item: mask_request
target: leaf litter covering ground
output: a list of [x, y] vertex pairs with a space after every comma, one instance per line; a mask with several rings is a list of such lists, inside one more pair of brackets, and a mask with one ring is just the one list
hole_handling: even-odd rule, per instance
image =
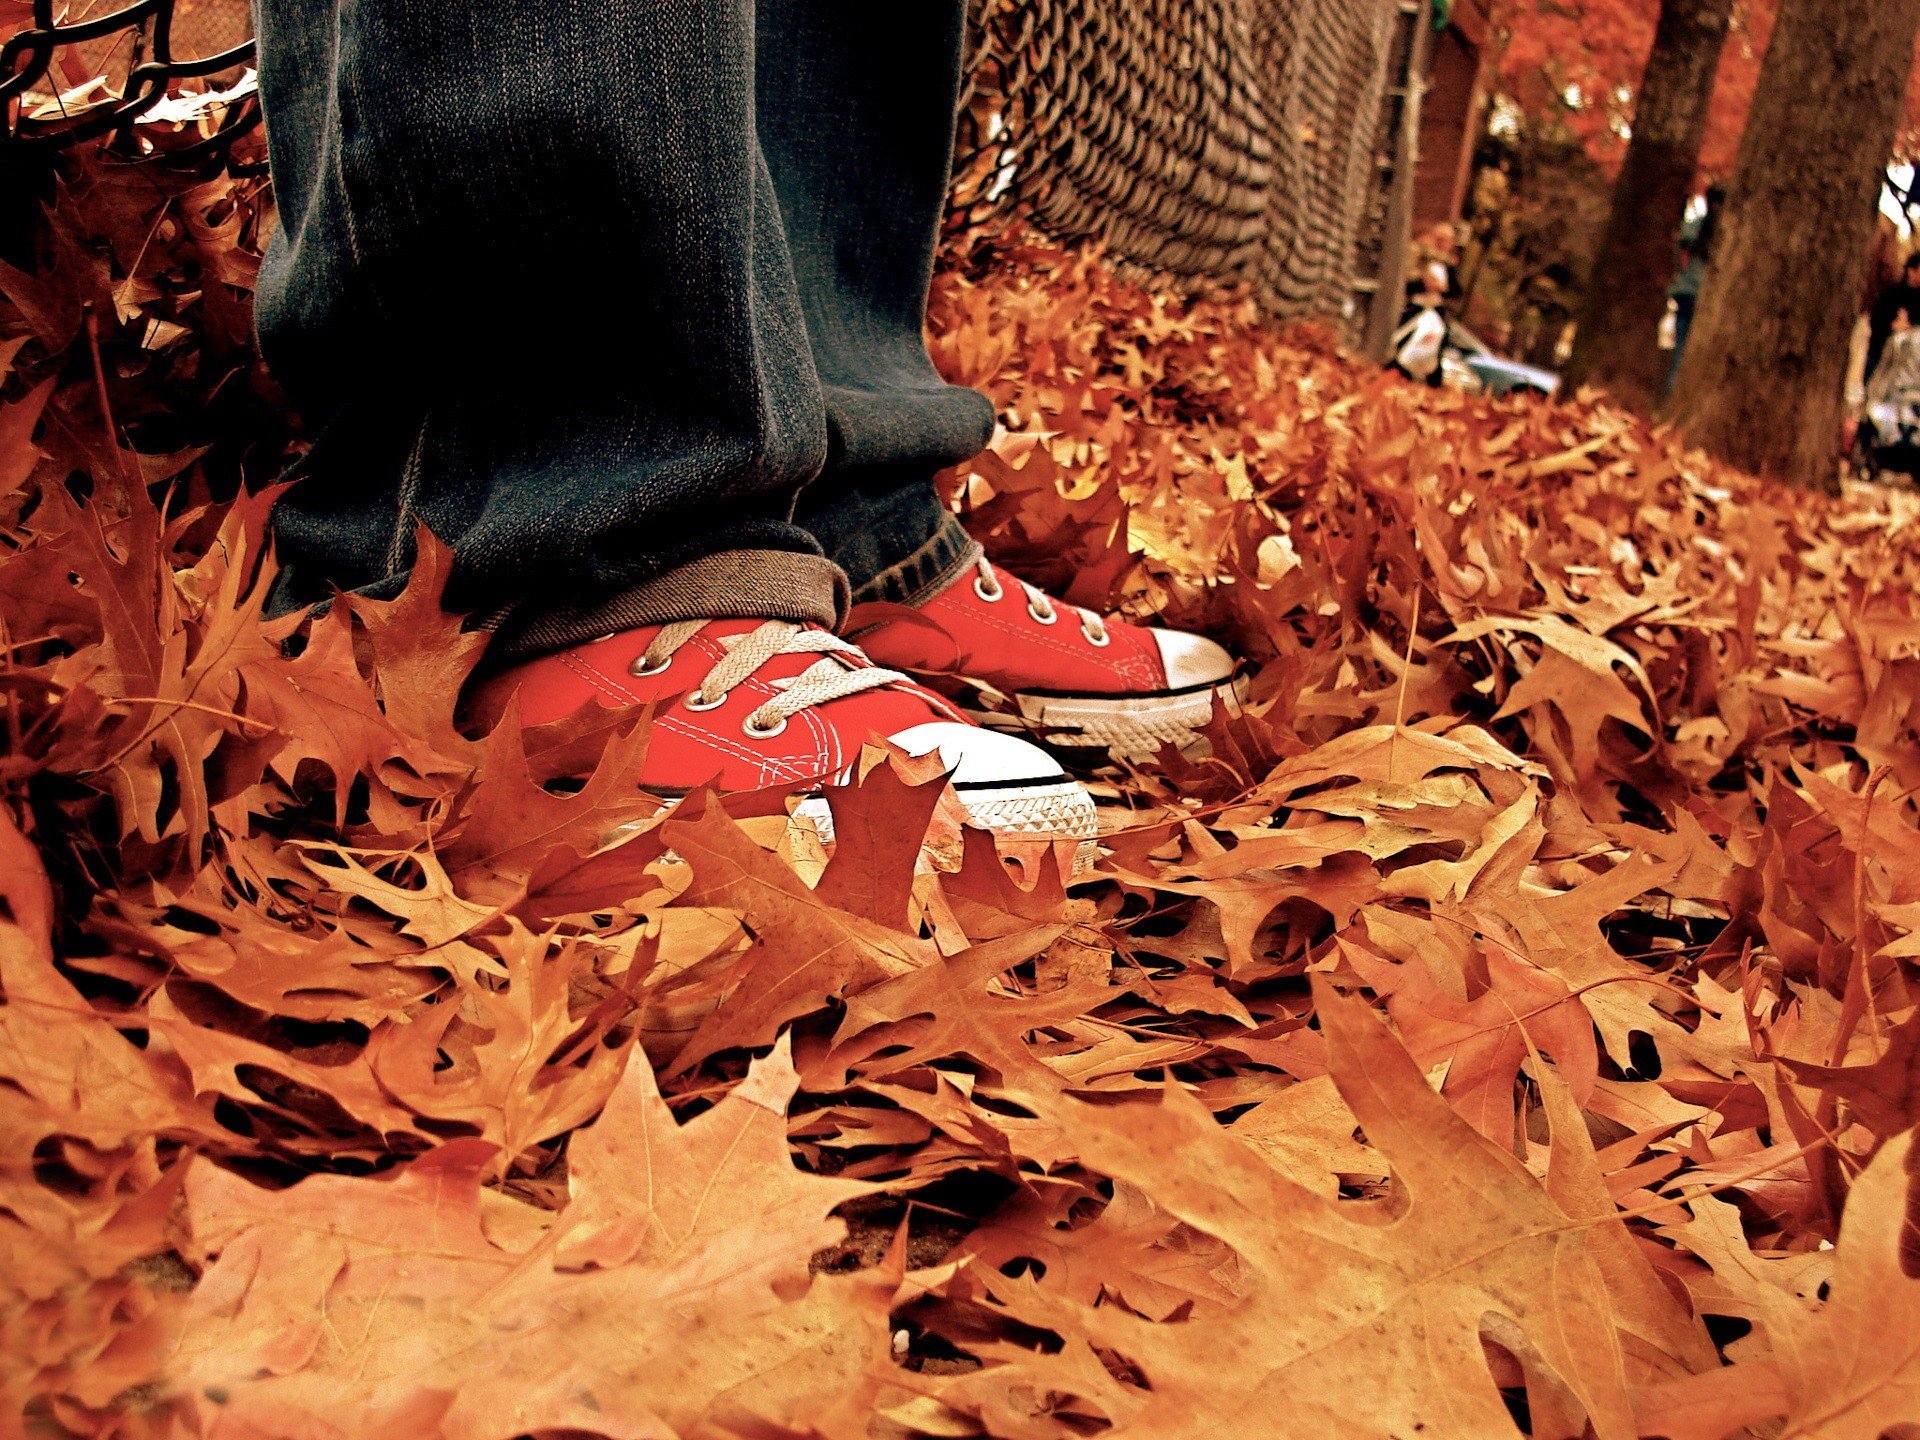
[[1916, 1221], [1920, 529], [1908, 496], [1788, 494], [1722, 471], [1607, 407], [1471, 400], [1407, 387], [1223, 304], [1151, 294], [1092, 257], [1021, 240], [958, 243], [934, 303], [940, 361], [1001, 404], [1004, 433], [954, 484], [994, 554], [1083, 604], [1118, 604], [1228, 638], [1259, 667], [1247, 711], [1215, 728], [1211, 755], [1102, 778], [1106, 853], [1083, 880], [969, 839], [952, 872], [914, 874], [905, 840], [929, 824], [939, 785], [877, 756], [863, 783], [836, 793], [837, 845], [827, 859], [757, 800], [695, 800], [664, 820], [632, 784], [645, 717], [464, 734], [453, 699], [479, 648], [436, 604], [445, 559], [431, 544], [403, 597], [268, 622], [267, 496], [214, 503], [222, 478], [280, 445], [243, 339], [260, 182], [184, 184], [94, 162], [59, 197], [36, 272], [0, 271], [12, 307], [0, 441], [6, 740], [0, 867], [0, 1145], [5, 1433], [23, 1435], [809, 1437], [1823, 1436], [1920, 1435], [1920, 1268]]

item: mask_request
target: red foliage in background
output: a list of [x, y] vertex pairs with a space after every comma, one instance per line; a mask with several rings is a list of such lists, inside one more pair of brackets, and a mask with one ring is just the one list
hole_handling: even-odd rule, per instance
[[[1491, 10], [1498, 51], [1495, 57], [1497, 87], [1532, 117], [1555, 119], [1575, 132], [1598, 163], [1613, 171], [1624, 156], [1637, 89], [1653, 40], [1661, 0], [1494, 0]], [[1704, 175], [1721, 178], [1731, 170], [1773, 26], [1778, 0], [1740, 0], [1720, 69], [1702, 161]], [[1920, 132], [1920, 85], [1910, 86], [1906, 149]]]

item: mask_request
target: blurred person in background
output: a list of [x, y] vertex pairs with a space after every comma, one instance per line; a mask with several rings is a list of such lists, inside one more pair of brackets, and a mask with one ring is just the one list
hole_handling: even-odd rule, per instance
[[1672, 343], [1667, 387], [1671, 389], [1685, 351], [1693, 320], [1717, 237], [1725, 195], [1724, 186], [1716, 184], [1707, 187], [1702, 208], [1685, 221], [1677, 239], [1681, 257], [1680, 268], [1669, 289], [1669, 297], [1672, 307]]
[[1854, 447], [1856, 458], [1869, 478], [1888, 468], [1911, 474], [1920, 468], [1920, 328], [1916, 328], [1915, 316], [1920, 314], [1920, 301], [1911, 309], [1896, 309], [1889, 322], [1889, 333], [1876, 366], [1866, 383], [1863, 413]]
[[1426, 290], [1437, 292], [1442, 298], [1443, 307], [1456, 307], [1462, 295], [1458, 274], [1459, 256], [1458, 228], [1452, 221], [1442, 221], [1425, 228], [1412, 240], [1408, 279], [1410, 293]]
[[1436, 388], [1444, 384], [1443, 363], [1447, 326], [1443, 310], [1445, 294], [1436, 277], [1429, 275], [1414, 287], [1407, 310], [1392, 338], [1392, 368], [1409, 380]]
[[1878, 370], [1884, 349], [1895, 332], [1897, 318], [1904, 313], [1910, 316], [1920, 312], [1920, 252], [1906, 254], [1896, 278], [1883, 288], [1871, 307], [1868, 347], [1865, 358], [1867, 375], [1871, 377]]
[[1883, 293], [1899, 279], [1907, 252], [1898, 232], [1883, 214], [1874, 245], [1872, 262], [1856, 311], [1856, 319], [1849, 336], [1847, 368], [1845, 373], [1842, 446], [1843, 452], [1854, 453], [1859, 427], [1865, 413], [1869, 355], [1874, 351], [1873, 340], [1876, 316]]

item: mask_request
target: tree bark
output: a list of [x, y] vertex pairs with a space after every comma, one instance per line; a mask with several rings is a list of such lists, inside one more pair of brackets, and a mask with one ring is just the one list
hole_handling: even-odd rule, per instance
[[1720, 458], [1752, 472], [1812, 485], [1832, 485], [1837, 475], [1849, 339], [1871, 258], [1882, 178], [1897, 133], [1920, 24], [1920, 0], [1782, 0], [1732, 180], [1711, 266], [1676, 385], [1671, 412], [1689, 438]]
[[1720, 58], [1730, 29], [1734, 0], [1664, 0], [1636, 103], [1630, 144], [1613, 191], [1609, 218], [1589, 281], [1568, 374], [1570, 385], [1597, 385], [1637, 410], [1652, 411], [1663, 397], [1668, 366], [1658, 346], [1658, 331], [1677, 264], [1675, 241], [1695, 180]]

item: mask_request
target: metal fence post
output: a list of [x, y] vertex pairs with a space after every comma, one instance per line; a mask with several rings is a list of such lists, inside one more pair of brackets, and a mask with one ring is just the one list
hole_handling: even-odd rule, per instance
[[1383, 364], [1390, 356], [1393, 335], [1405, 303], [1404, 278], [1411, 233], [1414, 191], [1418, 167], [1420, 122], [1433, 29], [1429, 16], [1429, 0], [1400, 0], [1401, 19], [1412, 28], [1405, 50], [1407, 67], [1400, 86], [1401, 107], [1392, 164], [1393, 169], [1377, 272], [1365, 331], [1364, 353]]

